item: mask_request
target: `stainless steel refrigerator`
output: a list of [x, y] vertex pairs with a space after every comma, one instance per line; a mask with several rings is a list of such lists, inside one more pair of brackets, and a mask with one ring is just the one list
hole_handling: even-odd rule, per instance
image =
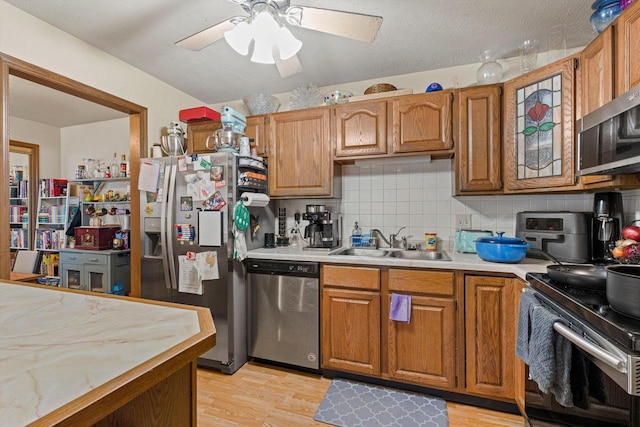
[[[200, 155], [141, 159], [139, 189], [141, 193], [141, 241], [143, 246], [141, 264], [141, 294], [143, 298], [210, 307], [216, 329], [216, 345], [197, 360], [199, 365], [233, 373], [247, 361], [245, 268], [234, 256], [234, 238], [232, 233], [234, 205], [244, 192], [267, 192], [267, 180], [255, 179], [267, 174], [266, 165], [257, 164], [229, 153]], [[247, 250], [263, 246], [264, 232], [274, 232], [275, 216], [272, 201], [265, 208], [248, 207], [252, 224], [245, 232]], [[259, 231], [252, 240], [251, 227], [259, 224]], [[192, 265], [203, 266], [203, 270], [192, 271]], [[202, 273], [207, 279], [201, 281], [196, 277]], [[247, 174], [253, 178], [246, 180]]]

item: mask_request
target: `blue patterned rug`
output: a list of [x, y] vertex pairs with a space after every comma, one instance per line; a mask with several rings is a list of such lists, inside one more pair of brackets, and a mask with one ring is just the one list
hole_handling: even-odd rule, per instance
[[314, 416], [314, 420], [341, 427], [402, 427], [423, 426], [445, 427], [449, 425], [445, 401], [419, 394], [392, 389], [379, 386], [341, 379], [334, 379], [323, 399]]

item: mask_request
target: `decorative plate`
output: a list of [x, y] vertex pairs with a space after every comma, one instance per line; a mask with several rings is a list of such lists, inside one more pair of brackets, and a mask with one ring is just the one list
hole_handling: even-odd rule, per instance
[[321, 105], [323, 99], [321, 94], [317, 85], [310, 83], [305, 83], [294, 89], [290, 97], [290, 109], [293, 110], [315, 107]]

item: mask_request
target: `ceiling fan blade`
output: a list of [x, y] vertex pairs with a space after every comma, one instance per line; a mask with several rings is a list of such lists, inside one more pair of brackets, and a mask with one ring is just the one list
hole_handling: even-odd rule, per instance
[[198, 51], [202, 49], [224, 37], [225, 32], [233, 29], [236, 25], [231, 21], [238, 18], [231, 18], [227, 20], [214, 25], [206, 29], [192, 35], [175, 43], [175, 45], [191, 50]]
[[302, 9], [301, 18], [299, 26], [305, 28], [332, 34], [357, 40], [366, 42], [370, 42], [374, 41], [384, 18], [378, 16], [316, 8], [303, 6], [292, 6], [292, 10], [297, 8]]
[[299, 73], [302, 71], [302, 67], [297, 55], [293, 55], [293, 56], [285, 60], [281, 59], [279, 49], [274, 45], [272, 52], [274, 60], [281, 78], [285, 78]]

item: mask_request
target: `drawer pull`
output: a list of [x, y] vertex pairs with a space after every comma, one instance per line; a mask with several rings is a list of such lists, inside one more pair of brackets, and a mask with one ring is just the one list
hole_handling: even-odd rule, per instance
[[88, 261], [93, 262], [97, 262], [100, 260], [97, 258], [90, 258], [90, 260]]

